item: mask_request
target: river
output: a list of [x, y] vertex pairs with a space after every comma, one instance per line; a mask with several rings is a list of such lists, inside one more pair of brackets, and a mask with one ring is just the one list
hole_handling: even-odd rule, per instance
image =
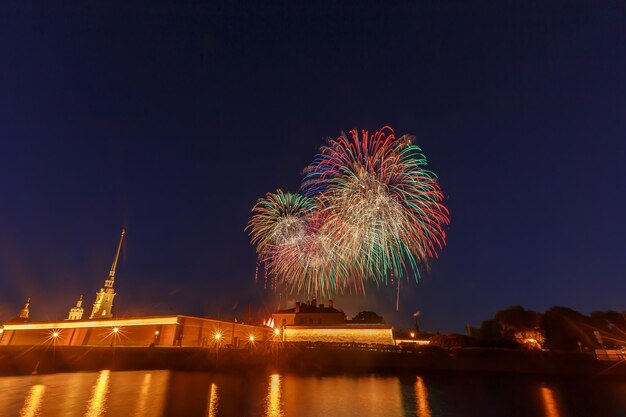
[[439, 417], [492, 416], [599, 417], [626, 416], [626, 380], [598, 378], [576, 378], [548, 379], [492, 374], [450, 374], [442, 373], [404, 376], [360, 375], [319, 376], [284, 374], [241, 375], [161, 371], [112, 372], [104, 370], [96, 373], [77, 373], [0, 377], [0, 416], [85, 416], [90, 417], [113, 416], [139, 416], [143, 417], [172, 416], [227, 416], [302, 417], [325, 416], [358, 417], [373, 416], [387, 417], [404, 416]]

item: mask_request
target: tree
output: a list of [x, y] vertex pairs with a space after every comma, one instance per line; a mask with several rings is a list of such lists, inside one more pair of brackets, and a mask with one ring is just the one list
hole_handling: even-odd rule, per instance
[[579, 349], [578, 342], [580, 341], [587, 346], [596, 346], [598, 345], [593, 336], [593, 328], [590, 318], [576, 311], [566, 307], [555, 306], [546, 311], [542, 316], [541, 324], [547, 339], [546, 346], [552, 350], [556, 350], [575, 351]]
[[374, 312], [368, 311], [362, 311], [353, 317], [352, 322], [360, 324], [385, 324], [385, 319]]
[[545, 341], [544, 333], [541, 327], [541, 315], [534, 311], [525, 309], [520, 305], [509, 307], [496, 313], [493, 319], [487, 320], [483, 322], [479, 331], [480, 338], [485, 341], [509, 340], [515, 342], [514, 345], [518, 344], [528, 348], [536, 349], [542, 347]]
[[531, 310], [527, 310], [518, 305], [496, 312], [494, 319], [500, 325], [502, 337], [513, 340], [528, 348], [541, 348], [545, 342], [545, 338], [541, 325], [541, 315], [537, 312]]
[[611, 347], [620, 347], [625, 344], [626, 328], [626, 321], [623, 314], [613, 311], [599, 312], [595, 311], [590, 314], [590, 322], [593, 327], [592, 331], [598, 331], [602, 338], [604, 346]]
[[594, 326], [600, 330], [603, 330], [611, 333], [615, 333], [617, 332], [623, 335], [626, 331], [626, 321], [623, 314], [614, 311], [610, 311], [602, 312], [595, 311], [590, 314], [591, 321]]
[[483, 322], [479, 330], [479, 337], [482, 339], [498, 339], [502, 338], [501, 328], [499, 323], [495, 319], [490, 319]]
[[438, 335], [429, 338], [430, 345], [448, 349], [455, 348], [471, 347], [476, 346], [476, 342], [474, 338], [468, 336], [457, 334], [444, 334]]

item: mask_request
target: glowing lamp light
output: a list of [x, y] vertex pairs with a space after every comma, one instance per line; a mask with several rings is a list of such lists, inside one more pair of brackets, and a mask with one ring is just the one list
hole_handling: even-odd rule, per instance
[[4, 329], [0, 329], [0, 334], [3, 334], [4, 333]]
[[277, 328], [275, 330], [274, 328], [274, 333], [276, 336], [280, 335], [280, 330], [281, 329]]
[[155, 331], [155, 335], [159, 335], [161, 333], [158, 331], [159, 330]]
[[410, 337], [413, 338], [415, 337], [415, 332], [410, 332]]
[[52, 335], [54, 338], [58, 338], [59, 336], [59, 332], [56, 331], [52, 333]]
[[214, 336], [215, 340], [219, 341], [221, 339], [222, 335], [221, 333], [217, 332]]
[[250, 342], [254, 342], [255, 338], [254, 335], [250, 335], [249, 338]]
[[114, 327], [113, 329], [113, 333], [117, 333], [115, 334], [119, 333], [120, 330], [119, 327]]

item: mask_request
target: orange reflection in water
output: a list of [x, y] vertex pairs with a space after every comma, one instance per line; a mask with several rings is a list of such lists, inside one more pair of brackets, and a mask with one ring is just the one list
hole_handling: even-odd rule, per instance
[[416, 408], [416, 416], [421, 417], [431, 417], [431, 411], [428, 400], [428, 392], [425, 384], [423, 378], [417, 376], [414, 389], [415, 390]]
[[148, 373], [145, 375], [141, 385], [139, 396], [135, 409], [134, 416], [139, 417], [145, 416], [147, 413], [148, 397], [150, 392], [150, 388], [152, 379], [152, 374]]
[[41, 415], [41, 406], [43, 395], [45, 391], [45, 385], [35, 385], [31, 387], [31, 388], [26, 398], [23, 406], [20, 412], [20, 417], [32, 417]]
[[[166, 397], [165, 392], [167, 388], [167, 382], [169, 374], [167, 371], [157, 371], [144, 373], [139, 385], [131, 379], [132, 383], [122, 375], [120, 379], [116, 379], [116, 383], [111, 385], [111, 390], [107, 407], [107, 411], [108, 415], [119, 415], [119, 410], [124, 410], [124, 416], [145, 417], [158, 417], [163, 415], [163, 408]], [[125, 393], [130, 397], [133, 388], [137, 388], [137, 399], [132, 413], [125, 411], [128, 404], [128, 398], [121, 398], [117, 393], [121, 391]], [[132, 371], [129, 376], [133, 374]]]
[[[375, 375], [354, 377], [355, 376], [315, 376], [281, 375], [280, 380], [280, 411], [282, 416], [312, 417], [327, 416], [349, 416], [392, 417], [405, 415], [401, 383], [398, 377], [384, 377]], [[411, 388], [409, 384], [409, 390], [412, 395]], [[408, 407], [413, 408], [409, 402]], [[412, 397], [410, 401], [415, 402]]]
[[217, 415], [219, 398], [218, 395], [218, 389], [216, 384], [212, 383], [211, 386], [209, 396], [209, 401], [207, 407], [207, 417], [216, 417]]
[[282, 405], [281, 398], [281, 376], [277, 374], [274, 374], [269, 377], [269, 382], [268, 395], [266, 401], [266, 417], [282, 417], [283, 415]]
[[110, 371], [108, 370], [101, 371], [97, 380], [92, 389], [92, 394], [85, 413], [85, 417], [99, 417], [104, 415], [106, 411], [107, 400], [109, 381]]
[[561, 417], [554, 397], [553, 390], [547, 387], [543, 386], [539, 389], [541, 389], [541, 393], [546, 417]]

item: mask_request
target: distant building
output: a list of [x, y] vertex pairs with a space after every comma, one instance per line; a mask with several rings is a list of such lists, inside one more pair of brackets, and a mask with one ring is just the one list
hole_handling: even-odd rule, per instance
[[29, 317], [30, 313], [29, 308], [31, 299], [29, 298], [28, 298], [25, 303], [23, 307], [17, 316], [7, 321], [7, 323], [26, 323], [30, 321]]
[[319, 342], [344, 343], [390, 344], [394, 344], [392, 332], [392, 327], [382, 324], [356, 324], [348, 322], [344, 312], [334, 308], [333, 300], [329, 300], [329, 305], [319, 304], [314, 299], [306, 303], [297, 302], [294, 308], [278, 311], [272, 314], [275, 326], [280, 332], [283, 341], [294, 342]]
[[280, 310], [272, 314], [275, 326], [281, 327], [297, 325], [306, 326], [317, 326], [340, 325], [346, 323], [346, 316], [344, 312], [334, 308], [332, 299], [328, 301], [328, 306], [321, 304], [318, 305], [316, 299], [313, 299], [307, 303], [296, 302], [295, 307], [290, 309]]
[[81, 295], [76, 304], [76, 306], [71, 308], [69, 312], [68, 317], [66, 320], [70, 321], [75, 320], [81, 320], [83, 315], [84, 310], [82, 306], [82, 302], [83, 296]]
[[24, 320], [27, 321], [29, 320], [29, 312], [30, 298], [28, 298], [24, 306], [21, 310], [19, 314], [19, 318]]

